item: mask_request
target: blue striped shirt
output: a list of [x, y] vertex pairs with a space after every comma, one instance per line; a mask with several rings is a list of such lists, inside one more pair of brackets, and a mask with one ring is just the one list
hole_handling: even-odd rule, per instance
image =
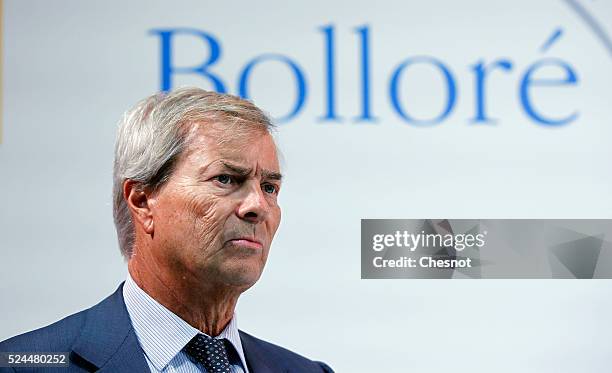
[[[159, 303], [139, 287], [128, 273], [123, 289], [123, 295], [128, 312], [138, 340], [144, 352], [146, 360], [152, 372], [179, 373], [193, 373], [206, 372], [204, 366], [189, 358], [183, 349], [188, 342], [200, 332], [178, 316]], [[232, 373], [249, 373], [247, 367], [237, 326], [236, 314], [217, 338], [226, 338], [234, 347], [240, 359], [235, 361], [230, 360]]]

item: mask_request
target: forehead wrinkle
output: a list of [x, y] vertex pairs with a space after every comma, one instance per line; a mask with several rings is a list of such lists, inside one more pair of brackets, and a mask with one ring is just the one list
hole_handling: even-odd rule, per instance
[[247, 149], [253, 142], [265, 136], [269, 136], [276, 156], [278, 159], [278, 147], [271, 133], [267, 128], [259, 126], [255, 123], [236, 118], [233, 119], [221, 117], [214, 117], [207, 121], [199, 121], [192, 123], [190, 136], [196, 139], [196, 133], [200, 133], [207, 147], [216, 150], [221, 157], [233, 158], [236, 153], [241, 153]]

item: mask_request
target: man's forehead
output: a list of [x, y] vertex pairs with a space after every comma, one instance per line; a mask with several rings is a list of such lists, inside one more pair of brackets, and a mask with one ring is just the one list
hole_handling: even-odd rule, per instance
[[[196, 122], [190, 125], [187, 136], [187, 138], [195, 142], [200, 142], [207, 145], [214, 144], [222, 150], [238, 148], [242, 145], [246, 145], [262, 138], [268, 138], [273, 145], [274, 141], [266, 128], [249, 122], [239, 122], [242, 124], [232, 123], [225, 123], [221, 121], [212, 121], [210, 122]], [[231, 146], [223, 147], [226, 143]]]
[[276, 146], [272, 137], [266, 130], [248, 128], [241, 131], [233, 131], [229, 128], [223, 128], [224, 124], [212, 123], [205, 123], [201, 125], [194, 126], [190, 132], [187, 152], [207, 163], [217, 163], [226, 164], [242, 167], [252, 167], [254, 162], [260, 164], [263, 168], [278, 172], [279, 168]]

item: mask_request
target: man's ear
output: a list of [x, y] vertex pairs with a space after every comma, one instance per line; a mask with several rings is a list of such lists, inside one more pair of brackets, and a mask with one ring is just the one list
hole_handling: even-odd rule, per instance
[[152, 235], [154, 231], [154, 224], [152, 212], [149, 203], [149, 198], [150, 194], [145, 191], [141, 183], [128, 179], [123, 182], [123, 195], [131, 212], [134, 225], [140, 225], [146, 234]]

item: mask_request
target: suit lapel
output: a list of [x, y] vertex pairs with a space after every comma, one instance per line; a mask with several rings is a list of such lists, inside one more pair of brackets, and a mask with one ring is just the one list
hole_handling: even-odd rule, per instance
[[131, 330], [124, 342], [117, 351], [106, 364], [104, 364], [98, 372], [101, 373], [109, 372], [107, 373], [124, 372], [128, 373], [145, 372], [150, 372], [149, 366], [144, 357], [144, 353], [140, 346], [135, 333]]
[[249, 371], [251, 373], [283, 373], [287, 371], [279, 366], [273, 359], [267, 358], [265, 352], [260, 345], [260, 343], [253, 337], [241, 331], [239, 331], [241, 341]]
[[150, 371], [132, 326], [123, 298], [123, 283], [115, 292], [98, 304], [87, 311], [86, 319], [81, 333], [73, 346], [73, 354], [79, 355], [72, 359], [74, 363], [90, 371], [109, 372], [141, 372]]

